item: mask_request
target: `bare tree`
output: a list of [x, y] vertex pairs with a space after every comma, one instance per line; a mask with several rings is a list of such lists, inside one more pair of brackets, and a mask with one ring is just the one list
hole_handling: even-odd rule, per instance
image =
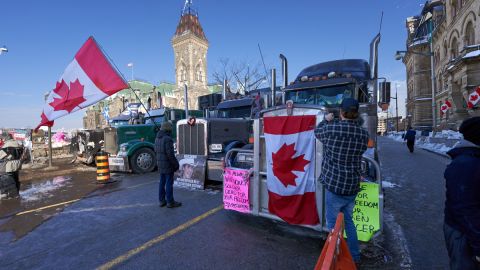
[[248, 62], [233, 63], [227, 58], [221, 58], [219, 61], [219, 66], [218, 70], [214, 71], [212, 75], [214, 82], [219, 84], [223, 84], [224, 80], [227, 80], [231, 92], [237, 92], [241, 94], [245, 94], [246, 92], [258, 89], [261, 85], [266, 83], [268, 79], [265, 74], [261, 74], [260, 63], [251, 66]]

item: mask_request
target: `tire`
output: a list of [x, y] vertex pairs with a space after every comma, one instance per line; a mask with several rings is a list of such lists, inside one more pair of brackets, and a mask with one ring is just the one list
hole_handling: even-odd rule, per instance
[[19, 192], [17, 189], [15, 180], [11, 175], [5, 174], [4, 175], [0, 175], [0, 197], [1, 199], [4, 195], [8, 198], [12, 198], [18, 196]]
[[141, 174], [151, 172], [155, 169], [156, 163], [156, 157], [154, 151], [149, 148], [140, 148], [133, 154], [130, 160], [130, 164], [132, 169], [134, 173], [139, 174]]

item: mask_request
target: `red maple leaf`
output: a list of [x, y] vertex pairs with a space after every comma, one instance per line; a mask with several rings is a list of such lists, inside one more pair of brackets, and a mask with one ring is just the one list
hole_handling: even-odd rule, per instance
[[471, 95], [470, 97], [470, 101], [475, 101], [480, 97], [477, 95]]
[[66, 84], [63, 78], [61, 82], [57, 82], [56, 87], [53, 91], [61, 98], [55, 97], [54, 98], [53, 102], [49, 103], [54, 109], [54, 111], [58, 111], [65, 110], [70, 113], [74, 108], [78, 106], [86, 100], [83, 95], [84, 90], [84, 86], [80, 83], [78, 79], [73, 82], [70, 82], [70, 87]]
[[295, 144], [293, 143], [288, 146], [285, 142], [280, 149], [276, 153], [272, 153], [273, 167], [273, 173], [282, 183], [286, 187], [289, 185], [296, 186], [295, 178], [296, 180], [297, 176], [292, 171], [296, 171], [305, 172], [304, 167], [311, 162], [304, 159], [304, 154], [301, 155], [294, 158], [293, 157], [296, 153], [295, 148], [294, 150]]

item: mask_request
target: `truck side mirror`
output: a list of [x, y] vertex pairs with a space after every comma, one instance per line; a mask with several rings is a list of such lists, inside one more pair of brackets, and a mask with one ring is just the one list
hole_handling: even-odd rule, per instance
[[379, 90], [380, 88], [379, 102], [382, 103], [390, 103], [391, 84], [390, 82], [381, 82], [380, 85]]

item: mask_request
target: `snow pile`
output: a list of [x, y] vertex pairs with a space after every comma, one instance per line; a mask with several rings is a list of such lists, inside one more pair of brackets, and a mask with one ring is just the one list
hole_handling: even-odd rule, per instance
[[26, 190], [20, 191], [20, 196], [22, 200], [27, 202], [40, 200], [44, 197], [50, 197], [54, 195], [48, 194], [51, 192], [65, 186], [72, 179], [69, 177], [58, 176], [53, 179], [43, 183], [38, 184], [34, 184]]
[[425, 142], [423, 143], [419, 142], [418, 146], [423, 149], [438, 153], [442, 154], [446, 154], [448, 151], [452, 149], [452, 148], [440, 143], [433, 143]]
[[[415, 145], [420, 148], [437, 153], [441, 154], [445, 154], [455, 146], [447, 146], [446, 143], [447, 140], [458, 140], [462, 138], [462, 136], [460, 133], [453, 131], [443, 131], [436, 134], [435, 139], [444, 139], [445, 142], [434, 143], [430, 141], [430, 137], [423, 137], [417, 136]], [[403, 138], [401, 133], [393, 132], [386, 137], [394, 140], [398, 142], [404, 142]], [[418, 131], [417, 134], [421, 134]]]
[[463, 57], [464, 59], [469, 58], [475, 57], [480, 55], [480, 50], [476, 50], [472, 51], [468, 53], [464, 56]]
[[435, 134], [435, 138], [453, 139], [459, 139], [457, 140], [463, 139], [463, 135], [459, 132], [450, 130], [443, 130], [442, 132], [438, 132]]
[[387, 137], [399, 142], [403, 142], [405, 140], [402, 137], [402, 135], [403, 134], [394, 132], [389, 134], [388, 133]]

